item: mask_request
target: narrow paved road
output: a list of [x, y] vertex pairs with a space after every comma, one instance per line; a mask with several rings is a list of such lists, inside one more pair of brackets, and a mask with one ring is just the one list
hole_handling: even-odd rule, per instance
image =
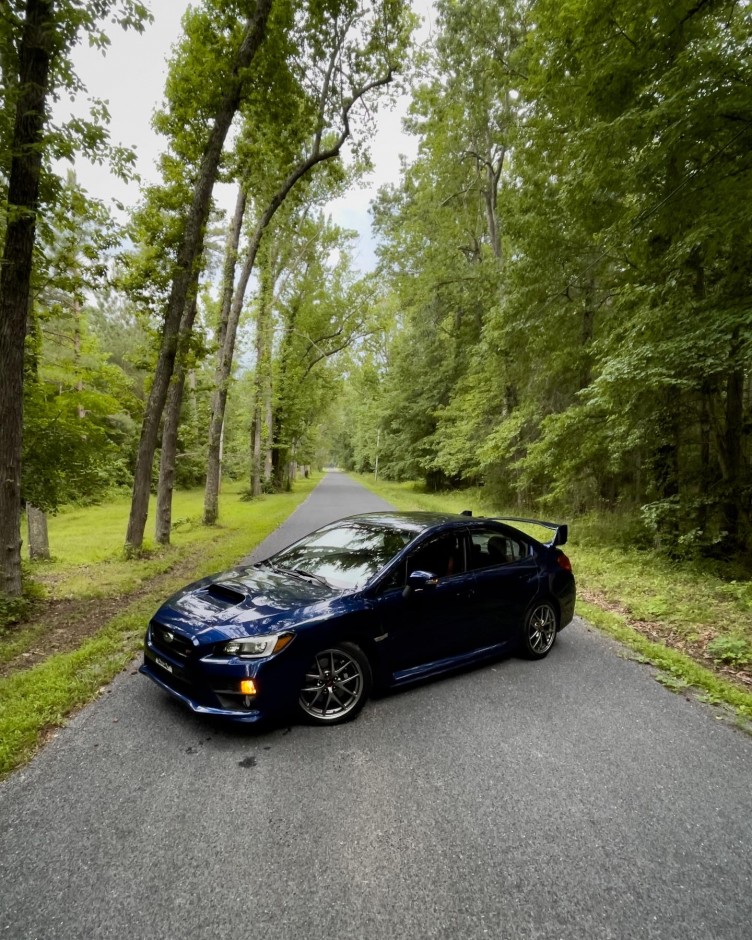
[[[297, 726], [259, 733], [231, 730], [190, 715], [145, 679], [127, 671], [102, 698], [79, 714], [29, 766], [0, 785], [0, 937], [22, 938], [208, 938], [447, 938], [607, 940], [611, 938], [748, 939], [752, 936], [752, 740], [717, 719], [712, 710], [668, 692], [616, 645], [578, 622], [564, 631], [549, 658], [539, 663], [510, 659], [372, 702], [352, 725], [322, 729]], [[344, 476], [332, 473], [267, 544], [271, 550], [331, 518], [384, 505]]]

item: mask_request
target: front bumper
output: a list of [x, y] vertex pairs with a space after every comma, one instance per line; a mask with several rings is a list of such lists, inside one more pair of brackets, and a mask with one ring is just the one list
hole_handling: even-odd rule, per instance
[[[279, 690], [280, 686], [275, 668], [269, 669], [269, 661], [246, 662], [242, 661], [226, 662], [170, 653], [162, 646], [157, 645], [152, 641], [151, 628], [147, 631], [144, 644], [144, 660], [138, 671], [149, 678], [170, 695], [197, 714], [208, 715], [246, 724], [257, 722], [268, 714], [278, 711], [282, 703], [268, 690]], [[267, 690], [251, 697], [239, 693], [240, 681], [247, 678], [258, 680], [259, 673], [266, 673], [260, 687]]]
[[182, 693], [170, 685], [160, 675], [157, 671], [150, 666], [147, 658], [139, 668], [139, 672], [152, 680], [165, 691], [196, 713], [206, 715], [217, 716], [237, 722], [248, 723], [255, 723], [263, 717], [261, 710], [256, 709], [235, 710], [203, 705], [193, 699], [189, 695]]

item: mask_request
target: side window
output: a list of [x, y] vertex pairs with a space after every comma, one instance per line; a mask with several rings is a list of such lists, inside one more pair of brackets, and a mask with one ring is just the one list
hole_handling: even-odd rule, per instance
[[407, 566], [407, 574], [416, 571], [425, 571], [435, 574], [439, 579], [462, 573], [466, 570], [465, 562], [464, 533], [448, 533], [421, 545], [408, 557]]
[[495, 566], [512, 564], [529, 555], [529, 546], [523, 541], [496, 530], [476, 530], [471, 533], [472, 566], [475, 570]]
[[406, 579], [405, 573], [406, 567], [404, 560], [391, 571], [388, 577], [383, 580], [379, 588], [379, 593], [383, 593], [387, 591], [399, 588], [400, 590], [404, 587]]

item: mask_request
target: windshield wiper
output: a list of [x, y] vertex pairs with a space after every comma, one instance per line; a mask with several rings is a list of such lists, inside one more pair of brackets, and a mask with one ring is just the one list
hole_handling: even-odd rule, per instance
[[290, 568], [282, 570], [289, 571], [298, 575], [315, 581], [326, 587], [331, 587], [331, 584], [326, 579], [319, 575], [300, 568]]

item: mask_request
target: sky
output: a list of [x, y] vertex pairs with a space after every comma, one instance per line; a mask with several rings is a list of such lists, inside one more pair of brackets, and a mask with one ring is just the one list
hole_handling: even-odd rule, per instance
[[[167, 70], [166, 63], [173, 45], [180, 36], [180, 22], [189, 0], [150, 0], [154, 21], [142, 34], [112, 29], [110, 34], [111, 44], [106, 56], [84, 45], [77, 48], [75, 56], [77, 70], [89, 93], [109, 101], [111, 138], [113, 142], [133, 147], [137, 156], [137, 171], [144, 182], [158, 182], [156, 163], [163, 141], [151, 128], [151, 115], [161, 101]], [[365, 272], [375, 265], [375, 243], [372, 235], [368, 207], [379, 186], [399, 181], [400, 154], [412, 159], [416, 151], [416, 141], [401, 130], [401, 121], [407, 110], [408, 100], [402, 97], [393, 112], [383, 111], [377, 116], [377, 132], [370, 146], [374, 168], [365, 185], [353, 189], [344, 197], [330, 203], [328, 210], [335, 222], [360, 233], [355, 254], [356, 264]], [[79, 180], [91, 195], [105, 200], [116, 199], [127, 207], [138, 203], [141, 185], [134, 182], [126, 184], [111, 175], [105, 167], [93, 166], [81, 160], [75, 165]], [[419, 37], [427, 38], [433, 15], [431, 0], [413, 0], [413, 9], [424, 18]], [[235, 197], [230, 187], [218, 187], [215, 195], [219, 204], [231, 213]], [[67, 118], [72, 106], [67, 100], [57, 104], [56, 120]]]

